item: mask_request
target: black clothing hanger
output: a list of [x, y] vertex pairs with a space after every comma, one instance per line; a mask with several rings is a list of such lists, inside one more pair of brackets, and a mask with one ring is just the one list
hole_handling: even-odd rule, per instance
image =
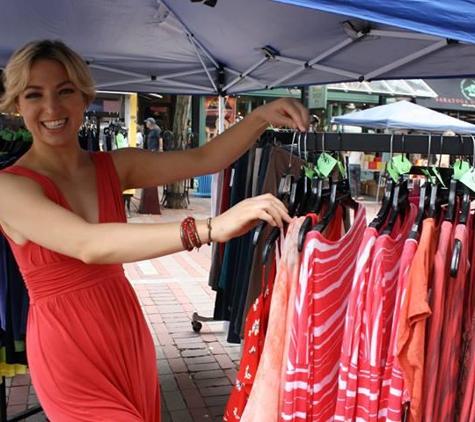
[[328, 208], [326, 212], [321, 221], [316, 224], [312, 229], [321, 233], [323, 232], [334, 217], [339, 206], [352, 209], [355, 211], [359, 208], [359, 203], [352, 198], [348, 179], [344, 179], [344, 180], [333, 183], [330, 190], [330, 196]]
[[261, 262], [262, 264], [266, 264], [270, 255], [271, 250], [272, 250], [275, 243], [278, 239], [279, 238], [281, 233], [279, 228], [278, 227], [274, 227], [271, 232], [264, 245], [261, 257]]
[[423, 219], [426, 217], [426, 205], [428, 201], [427, 195], [429, 191], [428, 186], [428, 182], [425, 182], [420, 189], [420, 195], [418, 207], [418, 213], [416, 217], [413, 225], [410, 232], [409, 237], [411, 239], [418, 240], [421, 229]]
[[[470, 213], [471, 200], [470, 195], [470, 189], [464, 185], [463, 190], [463, 195], [460, 214], [459, 219], [459, 224], [466, 224]], [[459, 269], [460, 261], [460, 257], [462, 249], [462, 244], [459, 239], [455, 239], [450, 266], [450, 273], [451, 277], [456, 277], [458, 273]], [[473, 147], [472, 168], [475, 167], [475, 137], [471, 136], [473, 143]]]
[[446, 221], [454, 222], [455, 218], [457, 203], [457, 188], [459, 184], [457, 180], [453, 178], [452, 178], [450, 182], [449, 188], [448, 201], [448, 206], [445, 218]]
[[[459, 239], [455, 239], [454, 244], [454, 248], [452, 253], [452, 257], [450, 263], [450, 275], [455, 278], [458, 274], [460, 262], [460, 257], [462, 249], [462, 243]], [[470, 191], [468, 187], [464, 186], [464, 190], [461, 207], [459, 221], [460, 224], [466, 224], [470, 213], [470, 203], [471, 205]]]
[[321, 221], [319, 221], [316, 225], [312, 227], [312, 231], [323, 232], [335, 214], [338, 206], [337, 195], [337, 183], [333, 182], [330, 187], [330, 195], [327, 210]]
[[388, 224], [387, 224], [382, 233], [386, 235], [390, 235], [399, 216], [403, 217], [406, 210], [408, 206], [408, 197], [409, 193], [408, 191], [407, 180], [398, 182], [395, 186], [394, 190]]
[[393, 200], [394, 194], [394, 186], [395, 184], [391, 177], [387, 179], [385, 192], [382, 200], [382, 204], [380, 209], [375, 217], [369, 225], [369, 227], [376, 229], [379, 232], [382, 227], [385, 223], [389, 214]]
[[[320, 212], [323, 204], [323, 184], [324, 180], [315, 176], [312, 181], [311, 195], [309, 201], [308, 208], [306, 208], [305, 214], [311, 213], [317, 216]], [[305, 240], [307, 233], [311, 230], [313, 222], [313, 218], [311, 216], [307, 216], [304, 221], [299, 231], [297, 245], [299, 253], [302, 251]]]
[[460, 224], [465, 224], [467, 223], [470, 212], [470, 207], [471, 203], [470, 192], [469, 188], [465, 185], [463, 188], [463, 194], [459, 221]]
[[[288, 174], [283, 176], [282, 177], [279, 186], [277, 197], [279, 199], [288, 207], [289, 207], [290, 198], [291, 190], [293, 179], [293, 175]], [[253, 236], [253, 246], [256, 246], [266, 225], [267, 225], [266, 221], [260, 221], [256, 227]]]

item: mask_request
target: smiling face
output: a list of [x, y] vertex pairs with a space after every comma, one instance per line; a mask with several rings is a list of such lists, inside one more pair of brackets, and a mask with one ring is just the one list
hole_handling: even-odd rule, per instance
[[31, 132], [35, 141], [39, 141], [49, 145], [56, 146], [71, 144], [78, 145], [78, 129], [82, 123], [86, 104], [83, 93], [71, 82], [63, 65], [55, 60], [41, 59], [34, 62], [30, 71], [30, 78], [26, 87], [17, 98], [17, 110], [22, 115], [25, 125]]

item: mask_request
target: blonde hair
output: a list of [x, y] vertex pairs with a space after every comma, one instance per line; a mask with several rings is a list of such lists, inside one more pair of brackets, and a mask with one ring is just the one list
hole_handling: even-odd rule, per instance
[[26, 87], [30, 78], [30, 72], [33, 65], [37, 60], [45, 59], [54, 60], [62, 64], [66, 71], [70, 80], [83, 94], [87, 108], [95, 98], [95, 89], [94, 82], [86, 62], [76, 53], [62, 42], [57, 40], [42, 40], [28, 43], [14, 53], [9, 60], [3, 74], [3, 82], [5, 91], [0, 100], [0, 111], [7, 112], [15, 112], [17, 99]]

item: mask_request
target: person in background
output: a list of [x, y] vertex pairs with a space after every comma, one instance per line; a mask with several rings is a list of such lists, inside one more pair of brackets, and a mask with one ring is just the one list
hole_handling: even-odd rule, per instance
[[161, 129], [156, 123], [155, 118], [150, 117], [145, 120], [146, 127], [149, 129], [147, 140], [147, 149], [151, 151], [158, 151], [163, 152], [163, 141], [161, 135]]
[[143, 129], [142, 125], [137, 125], [136, 138], [136, 147], [139, 148], [144, 148], [144, 142]]
[[19, 113], [33, 138], [31, 148], [12, 166], [0, 171], [0, 191], [6, 200], [0, 201], [0, 227], [8, 240], [27, 286], [30, 299], [26, 344], [30, 375], [40, 403], [49, 420], [82, 422], [107, 421], [156, 422], [160, 420], [160, 396], [155, 345], [134, 290], [126, 278], [122, 264], [154, 258], [181, 251], [197, 249], [204, 243], [224, 242], [246, 233], [262, 220], [272, 226], [281, 228], [291, 220], [285, 205], [274, 196], [267, 194], [243, 200], [218, 216], [197, 221], [191, 216], [178, 223], [127, 224], [122, 194], [127, 189], [154, 187], [220, 171], [230, 165], [249, 149], [270, 124], [305, 131], [309, 123], [309, 111], [295, 99], [279, 99], [257, 108], [240, 122], [202, 147], [158, 154], [138, 148], [123, 148], [108, 152], [92, 152], [81, 149], [77, 138], [85, 110], [94, 100], [95, 88], [88, 66], [80, 56], [60, 41], [43, 40], [30, 42], [13, 54], [3, 71], [4, 93], [0, 99], [0, 112]]
[[351, 151], [348, 156], [349, 178], [350, 187], [351, 195], [354, 199], [358, 200], [362, 200], [365, 198], [361, 196], [361, 171], [364, 159], [364, 153], [360, 151]]
[[126, 214], [127, 218], [130, 218], [131, 216], [131, 200], [135, 192], [135, 189], [128, 189], [123, 192], [124, 205], [126, 209]]
[[120, 125], [116, 125], [115, 128], [115, 134], [114, 141], [115, 149], [125, 148], [129, 146], [128, 145], [127, 139], [124, 135], [124, 134]]

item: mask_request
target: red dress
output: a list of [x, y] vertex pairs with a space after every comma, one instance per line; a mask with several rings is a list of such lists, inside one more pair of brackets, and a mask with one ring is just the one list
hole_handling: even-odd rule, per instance
[[227, 404], [223, 418], [223, 422], [236, 422], [241, 420], [243, 414], [253, 387], [261, 356], [263, 351], [269, 316], [274, 281], [276, 273], [276, 261], [271, 263], [271, 270], [268, 285], [264, 285], [264, 276], [266, 272], [264, 267], [263, 272], [261, 292], [252, 305], [246, 317], [245, 328], [244, 343], [242, 356], [234, 387]]
[[[155, 350], [152, 338], [134, 291], [126, 278], [121, 264], [91, 265], [52, 251], [30, 242], [20, 246], [9, 240], [29, 292], [30, 304], [27, 327], [27, 357], [33, 383], [42, 407], [50, 420], [63, 422], [94, 421], [141, 421], [152, 422], [160, 420], [160, 402]], [[106, 153], [90, 153], [96, 169], [96, 179], [99, 202], [99, 218], [101, 223], [126, 221], [122, 196], [116, 171], [111, 156]], [[66, 209], [72, 210], [58, 188], [49, 178], [21, 166], [13, 166], [3, 171], [33, 179], [43, 188], [46, 196]]]

